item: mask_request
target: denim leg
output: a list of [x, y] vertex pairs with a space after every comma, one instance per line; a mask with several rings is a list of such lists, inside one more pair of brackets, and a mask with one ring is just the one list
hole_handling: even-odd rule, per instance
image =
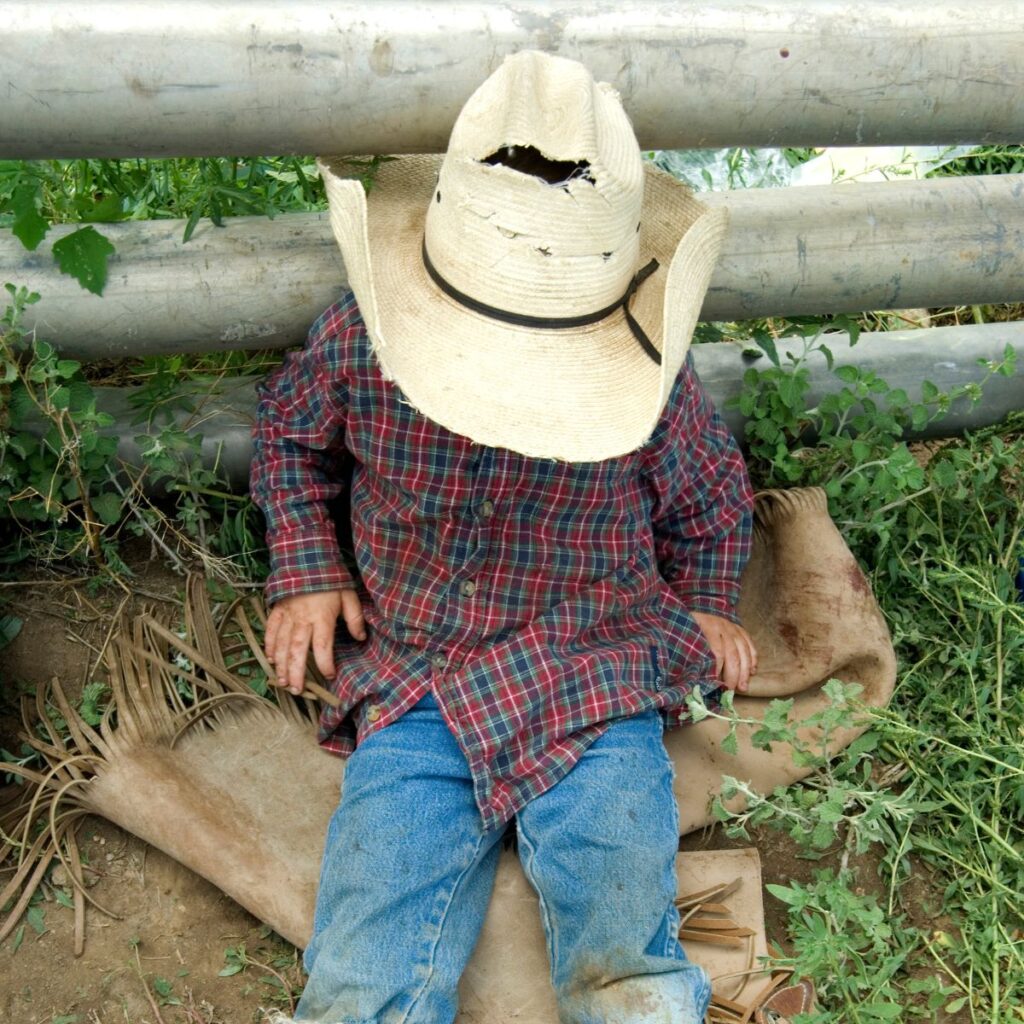
[[673, 904], [677, 889], [675, 859], [678, 846], [678, 816], [672, 789], [673, 767], [663, 745], [661, 716], [653, 712], [614, 722], [561, 781], [523, 808], [518, 817], [520, 856], [527, 875], [539, 895], [561, 1024], [700, 1024], [711, 996], [707, 973], [687, 959], [678, 940], [679, 915]]
[[451, 1024], [457, 1011], [457, 982], [475, 945], [490, 896], [499, 853], [501, 830], [483, 832], [466, 761], [431, 698], [427, 698], [395, 723], [372, 735], [358, 747], [347, 765], [341, 800], [329, 826], [318, 892], [313, 937], [303, 956], [309, 978], [296, 1012], [296, 1020], [342, 1024]]

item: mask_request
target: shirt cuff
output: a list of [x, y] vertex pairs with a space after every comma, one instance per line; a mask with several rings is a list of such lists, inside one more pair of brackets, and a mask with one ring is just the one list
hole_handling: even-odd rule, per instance
[[741, 624], [735, 608], [728, 599], [706, 595], [691, 595], [683, 599], [686, 603], [689, 611], [698, 613], [714, 615], [725, 619], [737, 625]]
[[284, 598], [303, 594], [344, 589], [357, 589], [352, 575], [342, 561], [333, 529], [327, 530], [303, 529], [277, 532], [267, 538], [271, 556], [272, 569], [265, 586], [265, 600], [269, 607]]
[[724, 618], [737, 625], [741, 625], [736, 609], [736, 598], [722, 593], [694, 592], [672, 588], [679, 600], [691, 614], [695, 612], [714, 615]]

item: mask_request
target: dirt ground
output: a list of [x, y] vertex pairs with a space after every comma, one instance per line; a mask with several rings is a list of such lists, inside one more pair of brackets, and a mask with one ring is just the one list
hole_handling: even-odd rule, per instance
[[[263, 1018], [262, 1008], [290, 1009], [288, 992], [301, 992], [302, 974], [296, 951], [210, 884], [132, 836], [99, 819], [88, 818], [79, 835], [88, 854], [95, 882], [89, 893], [118, 916], [110, 918], [88, 908], [84, 955], [73, 956], [73, 912], [56, 901], [60, 886], [47, 885], [40, 934], [30, 921], [15, 952], [12, 937], [0, 945], [0, 1023], [26, 1024], [254, 1024]], [[0, 684], [7, 699], [0, 706], [0, 746], [16, 751], [17, 722], [11, 697], [57, 675], [76, 694], [105, 640], [111, 617], [126, 597], [112, 588], [93, 594], [85, 586], [39, 580], [30, 585], [0, 587], [0, 614], [16, 614], [24, 623], [19, 637], [1, 655]], [[756, 836], [765, 882], [810, 881], [815, 869], [829, 863], [796, 859], [794, 845], [782, 834], [765, 830]], [[126, 612], [180, 594], [183, 580], [145, 559], [142, 549], [132, 561], [139, 573], [134, 594], [125, 605]], [[922, 874], [905, 901], [917, 924], [932, 922], [939, 899]], [[786, 949], [785, 906], [765, 892], [765, 909], [769, 940]], [[685, 837], [683, 849], [742, 846], [715, 830]], [[861, 884], [882, 894], [885, 885], [877, 878], [877, 860], [868, 857], [859, 864]], [[239, 965], [241, 947], [251, 962], [233, 974], [221, 973]]]

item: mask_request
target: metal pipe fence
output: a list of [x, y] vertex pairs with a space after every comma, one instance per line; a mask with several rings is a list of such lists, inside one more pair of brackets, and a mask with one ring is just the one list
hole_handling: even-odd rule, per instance
[[649, 148], [1017, 142], [1024, 138], [1024, 3], [1019, 0], [859, 0], [775, 0], [669, 4], [647, 0], [413, 2], [409, 0], [233, 0], [144, 3], [131, 0], [3, 0], [0, 4], [2, 99], [0, 103], [0, 157], [35, 158], [340, 152], [353, 154], [442, 151], [461, 104], [508, 52], [533, 47], [580, 60], [619, 90], [642, 145]]
[[[701, 315], [706, 320], [726, 321], [771, 316], [847, 312], [880, 309], [1024, 301], [1024, 174], [713, 193], [702, 196], [709, 204], [724, 204], [731, 210], [730, 231]], [[116, 246], [103, 298], [84, 292], [74, 279], [60, 273], [47, 248], [74, 227], [55, 228], [39, 250], [29, 253], [10, 234], [0, 234], [0, 280], [29, 286], [43, 296], [26, 321], [69, 355], [86, 359], [179, 352], [284, 346], [301, 342], [310, 324], [345, 288], [345, 271], [325, 214], [285, 214], [272, 219], [254, 217], [228, 218], [223, 229], [204, 224], [185, 245], [182, 221], [128, 222], [101, 226]]]
[[[916, 401], [924, 379], [946, 393], [985, 376], [978, 360], [1000, 362], [1007, 344], [1015, 350], [1019, 365], [1024, 366], [1024, 322], [865, 333], [852, 348], [845, 333], [825, 336], [837, 366], [855, 365], [864, 373], [873, 372], [894, 388], [901, 388]], [[190, 395], [195, 410], [176, 412], [177, 425], [200, 424], [204, 463], [217, 466], [234, 488], [246, 489], [252, 450], [250, 434], [256, 406], [254, 378], [237, 378], [221, 382], [213, 392], [208, 385], [194, 387]], [[737, 440], [744, 440], [746, 419], [732, 403], [741, 393], [744, 372], [751, 367], [766, 368], [767, 358], [751, 359], [737, 343], [695, 345], [694, 360], [700, 378]], [[986, 384], [982, 401], [977, 406], [965, 400], [956, 401], [941, 420], [921, 430], [908, 432], [907, 439], [953, 435], [1001, 421], [1012, 411], [1024, 408], [1024, 375], [994, 377]], [[130, 388], [100, 388], [98, 406], [116, 419], [107, 432], [120, 437], [119, 457], [135, 467], [142, 463], [136, 436], [144, 431], [132, 425], [139, 413], [129, 402]], [[810, 372], [809, 405], [842, 386], [821, 354], [811, 353], [806, 364]], [[778, 347], [780, 356], [788, 362], [788, 355], [800, 356], [803, 342], [781, 340]]]

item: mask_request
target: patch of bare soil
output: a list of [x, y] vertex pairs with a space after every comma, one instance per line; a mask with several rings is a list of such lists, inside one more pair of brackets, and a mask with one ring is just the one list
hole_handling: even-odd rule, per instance
[[253, 917], [211, 885], [156, 850], [100, 819], [88, 819], [80, 835], [98, 880], [89, 893], [118, 917], [112, 920], [89, 908], [84, 955], [73, 956], [73, 913], [50, 899], [42, 903], [45, 932], [39, 935], [30, 924], [16, 953], [10, 938], [0, 948], [0, 1020], [18, 1024], [244, 1024], [261, 1020], [260, 1006], [289, 1009], [281, 986], [265, 968], [250, 965], [234, 976], [220, 976], [237, 958], [226, 959], [226, 951], [243, 948], [249, 957], [264, 964], [286, 956], [290, 965], [275, 968], [290, 987], [300, 987], [300, 970], [294, 948], [270, 934]]

